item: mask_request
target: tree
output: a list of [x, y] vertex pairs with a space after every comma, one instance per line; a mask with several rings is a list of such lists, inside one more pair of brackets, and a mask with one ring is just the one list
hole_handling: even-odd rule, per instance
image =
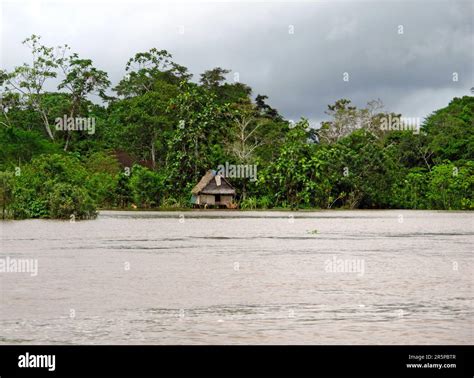
[[[110, 84], [105, 72], [95, 68], [90, 59], [80, 59], [77, 54], [68, 55], [70, 48], [66, 45], [54, 48], [45, 46], [40, 44], [41, 37], [33, 35], [22, 42], [31, 49], [33, 60], [32, 65], [26, 64], [17, 67], [11, 72], [1, 71], [0, 76], [0, 84], [4, 87], [7, 106], [2, 106], [3, 125], [12, 126], [10, 113], [12, 109], [17, 113], [21, 112], [25, 114], [32, 110], [39, 116], [37, 121], [34, 116], [29, 118], [28, 129], [40, 121], [50, 141], [55, 141], [55, 133], [51, 126], [57, 117], [61, 118], [65, 115], [72, 118], [87, 112], [87, 107], [91, 105], [87, 100], [88, 95], [96, 93], [104, 97], [105, 91]], [[58, 78], [58, 70], [62, 70], [64, 77], [57, 87], [59, 91], [66, 90], [69, 92], [50, 93], [45, 90], [47, 82]], [[65, 141], [64, 150], [68, 149], [71, 136], [70, 130], [65, 130]]]
[[153, 48], [148, 51], [135, 54], [135, 56], [129, 59], [125, 67], [126, 75], [114, 89], [119, 96], [126, 98], [145, 94], [152, 91], [156, 90], [155, 84], [161, 85], [160, 83], [164, 81], [170, 84], [177, 85], [183, 81], [188, 81], [192, 76], [188, 71], [186, 67], [180, 65], [172, 61], [172, 55], [165, 50], [160, 50]]
[[259, 128], [262, 126], [262, 122], [258, 119], [257, 119], [255, 110], [252, 105], [236, 106], [232, 113], [232, 126], [230, 129], [227, 145], [230, 154], [236, 158], [239, 163], [244, 164], [248, 164], [254, 160], [255, 150], [264, 143], [263, 139], [259, 137], [257, 133]]
[[345, 200], [344, 205], [350, 208], [362, 207], [363, 208], [371, 208], [386, 207], [390, 205], [391, 189], [393, 185], [399, 178], [401, 167], [392, 156], [391, 147], [386, 147], [369, 131], [365, 129], [361, 129], [356, 131], [342, 139], [333, 147], [339, 152], [337, 153], [338, 159], [334, 163], [338, 168], [339, 176], [338, 180], [334, 183], [335, 193], [347, 193]]
[[169, 110], [178, 121], [175, 126], [167, 146], [168, 152], [166, 163], [168, 169], [170, 185], [183, 189], [199, 179], [203, 173], [211, 167], [216, 167], [222, 160], [224, 153], [222, 144], [224, 132], [229, 122], [229, 116], [228, 107], [217, 103], [215, 94], [194, 84], [183, 83], [180, 88], [180, 92], [171, 102]]
[[[94, 67], [90, 59], [80, 59], [77, 52], [68, 57], [64, 56], [57, 61], [63, 72], [65, 77], [58, 86], [58, 90], [66, 89], [70, 95], [70, 105], [68, 113], [69, 118], [74, 118], [84, 113], [83, 105], [86, 105], [87, 97], [92, 94], [98, 94], [101, 98], [106, 98], [105, 91], [110, 85], [107, 73]], [[67, 151], [71, 137], [70, 131], [66, 130], [64, 150]]]
[[394, 154], [394, 158], [396, 158], [400, 164], [408, 168], [423, 167], [430, 171], [433, 164], [432, 158], [433, 152], [430, 147], [428, 136], [424, 133], [414, 134], [410, 131], [395, 131], [387, 134], [385, 141], [387, 147], [391, 146], [397, 151]]
[[132, 171], [132, 175], [129, 183], [135, 203], [140, 207], [144, 208], [157, 207], [161, 202], [163, 194], [164, 182], [164, 177], [159, 174], [139, 165], [135, 165]]
[[466, 161], [474, 159], [474, 97], [470, 96], [465, 96], [461, 98], [454, 98], [447, 107], [438, 110], [434, 112], [423, 122], [422, 131], [427, 134], [427, 144], [432, 154], [432, 158], [435, 163], [441, 163], [446, 160], [453, 161], [461, 160]]
[[474, 163], [471, 161], [462, 166], [456, 166], [453, 164], [444, 164], [435, 166], [430, 173], [430, 179], [428, 187], [427, 197], [430, 202], [430, 208], [447, 210], [458, 209], [464, 209], [468, 210], [474, 208], [474, 204], [472, 198], [472, 194], [474, 191]]
[[[232, 179], [242, 208], [266, 208], [276, 206], [287, 208], [371, 208], [472, 209], [474, 138], [474, 96], [455, 97], [447, 106], [432, 113], [425, 120], [419, 133], [401, 128], [402, 115], [384, 110], [381, 100], [372, 101], [358, 109], [346, 98], [328, 106], [326, 119], [318, 130], [310, 128], [305, 118], [295, 124], [286, 120], [269, 104], [267, 96], [259, 94], [252, 100], [252, 89], [234, 76], [234, 82], [226, 79], [231, 71], [218, 67], [201, 73], [199, 84], [190, 82], [191, 75], [186, 68], [174, 62], [170, 53], [155, 48], [136, 54], [126, 62], [125, 75], [115, 88], [116, 96], [112, 97], [106, 93], [110, 84], [107, 73], [96, 68], [92, 61], [71, 53], [67, 45], [55, 48], [43, 46], [38, 36], [33, 35], [23, 42], [31, 48], [32, 62], [18, 66], [11, 71], [0, 70], [1, 101], [0, 106], [0, 196], [3, 217], [93, 218], [97, 207], [126, 207], [135, 202], [139, 207], [187, 206], [191, 189], [206, 171], [226, 163], [258, 166], [257, 182], [239, 178]], [[98, 123], [94, 133], [61, 131], [52, 127], [57, 117], [92, 118]], [[99, 95], [108, 105], [95, 104], [91, 95]], [[131, 173], [120, 169], [117, 154], [121, 165], [129, 167], [138, 162]]]
[[309, 127], [307, 120], [303, 119], [295, 125], [288, 133], [279, 155], [260, 176], [258, 186], [268, 188], [271, 193], [274, 193], [274, 203], [279, 206], [295, 208], [303, 206], [324, 206], [325, 201], [329, 188], [329, 183], [323, 174], [325, 162], [319, 159], [318, 155], [313, 155], [314, 148], [313, 144], [308, 143]]
[[243, 104], [250, 104], [251, 101], [249, 97], [251, 93], [251, 87], [237, 81], [233, 83], [225, 83], [225, 76], [232, 71], [218, 67], [206, 71], [201, 75], [200, 82], [203, 87], [216, 95], [216, 101], [221, 105], [232, 104], [236, 103]]
[[22, 42], [31, 49], [33, 61], [31, 65], [26, 63], [17, 67], [11, 72], [2, 71], [0, 75], [1, 79], [1, 83], [7, 93], [14, 91], [22, 95], [26, 105], [31, 107], [38, 112], [41, 118], [45, 132], [51, 140], [55, 139], [52, 131], [50, 122], [44, 102], [45, 86], [46, 82], [57, 77], [58, 59], [65, 47], [59, 48], [47, 47], [40, 44], [41, 36], [33, 35]]
[[166, 142], [176, 121], [175, 115], [168, 111], [170, 101], [177, 95], [178, 91], [177, 87], [164, 81], [157, 81], [154, 85], [154, 90], [143, 94], [117, 101], [111, 105], [111, 117], [116, 121], [115, 142], [124, 150], [129, 151], [140, 160], [151, 160], [153, 169], [157, 166], [158, 154], [162, 157], [160, 164], [163, 165], [166, 152]]
[[273, 108], [265, 102], [268, 98], [268, 96], [258, 94], [255, 99], [256, 107], [256, 108], [259, 114], [264, 117], [267, 117], [273, 120], [277, 121], [281, 121], [282, 119], [277, 110]]
[[112, 154], [105, 152], [95, 152], [88, 156], [85, 162], [85, 167], [89, 174], [87, 184], [87, 188], [89, 189], [92, 198], [97, 205], [101, 207], [111, 207], [117, 204], [115, 193], [117, 189], [120, 173], [120, 168], [118, 162]]
[[226, 75], [232, 71], [218, 67], [215, 68], [210, 70], [208, 70], [201, 74], [200, 82], [205, 88], [210, 89], [220, 86], [225, 80], [225, 75]]
[[[262, 125], [263, 121], [256, 118], [257, 113], [252, 105], [236, 105], [232, 110], [232, 121], [226, 141], [226, 146], [227, 150], [237, 164], [242, 164], [246, 165], [255, 163], [256, 153], [256, 149], [260, 147], [265, 143], [264, 138], [257, 134], [259, 129]], [[246, 196], [246, 184], [247, 178], [243, 178], [241, 181], [241, 187], [242, 199], [245, 200]]]
[[333, 120], [322, 122], [321, 127], [318, 131], [318, 136], [320, 141], [328, 144], [336, 142], [343, 137], [349, 134], [357, 128], [357, 112], [356, 107], [350, 105], [350, 100], [344, 99], [336, 101], [335, 105], [328, 105], [328, 109], [326, 112]]
[[51, 154], [53, 155], [43, 155], [35, 158], [28, 164], [21, 168], [21, 173], [15, 177], [12, 193], [14, 200], [11, 207], [14, 218], [56, 218], [69, 219], [73, 217], [77, 219], [87, 219], [96, 217], [96, 206], [87, 185], [88, 179], [88, 174], [77, 158], [67, 155]]
[[0, 171], [0, 202], [2, 209], [2, 218], [3, 220], [9, 217], [9, 212], [10, 208], [13, 198], [12, 194], [13, 188], [13, 184], [14, 176], [13, 172], [4, 171]]
[[[333, 119], [321, 123], [321, 128], [316, 133], [321, 143], [331, 144], [337, 142], [343, 138], [360, 129], [365, 129], [380, 139], [385, 133], [381, 128], [383, 118], [388, 118], [388, 114], [382, 112], [383, 106], [382, 102], [378, 100], [371, 101], [367, 103], [367, 107], [362, 109], [357, 109], [357, 107], [351, 105], [351, 101], [346, 99], [340, 99], [333, 105], [328, 105], [328, 109], [325, 113]], [[391, 115], [391, 117], [399, 119], [400, 115]]]
[[400, 180], [398, 180], [394, 183], [391, 196], [391, 205], [396, 208], [415, 209], [428, 209], [430, 206], [427, 198], [429, 181], [430, 177], [428, 172], [423, 168], [416, 167], [409, 170], [409, 172]]
[[42, 137], [37, 131], [22, 130], [15, 127], [5, 128], [0, 127], [0, 144], [2, 147], [0, 150], [0, 166], [18, 166], [29, 161], [35, 156], [42, 154], [55, 153], [59, 152], [59, 148]]

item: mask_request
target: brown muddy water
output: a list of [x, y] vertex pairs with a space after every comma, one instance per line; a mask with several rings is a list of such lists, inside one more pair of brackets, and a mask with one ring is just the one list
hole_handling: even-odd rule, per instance
[[[102, 211], [97, 220], [76, 222], [41, 220], [0, 222], [0, 343], [7, 344], [454, 344], [473, 344], [473, 212], [399, 211], [243, 212], [222, 211], [164, 212], [132, 212]], [[19, 272], [23, 259], [23, 272]]]

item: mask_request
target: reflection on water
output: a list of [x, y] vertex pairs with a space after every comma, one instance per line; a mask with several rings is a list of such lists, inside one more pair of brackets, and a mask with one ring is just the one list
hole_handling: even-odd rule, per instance
[[[472, 259], [473, 214], [466, 212], [387, 211], [270, 212], [195, 211], [182, 213], [168, 212], [102, 212], [97, 220], [71, 223], [45, 220], [0, 222], [1, 238], [0, 259], [38, 259], [38, 274], [35, 278], [26, 273], [0, 273], [0, 343], [123, 344], [239, 343], [252, 344], [467, 344], [473, 342]], [[363, 271], [356, 271], [352, 261], [363, 262]]]

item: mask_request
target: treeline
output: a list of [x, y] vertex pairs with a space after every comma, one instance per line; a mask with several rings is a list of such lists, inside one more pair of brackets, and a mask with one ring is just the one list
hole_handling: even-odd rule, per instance
[[[437, 110], [423, 120], [420, 128], [405, 124], [401, 115], [387, 112], [380, 101], [371, 101], [362, 109], [343, 98], [327, 108], [327, 120], [318, 128], [311, 128], [304, 118], [295, 123], [286, 120], [268, 104], [266, 95], [254, 95], [250, 87], [237, 81], [227, 82], [228, 69], [216, 68], [205, 71], [195, 83], [186, 67], [175, 63], [168, 51], [155, 49], [134, 55], [126, 64], [124, 77], [112, 88], [107, 73], [95, 67], [92, 61], [72, 53], [67, 45], [55, 48], [43, 46], [38, 35], [23, 41], [31, 50], [33, 60], [10, 71], [0, 71], [2, 94], [0, 122], [0, 201], [4, 218], [92, 218], [98, 208], [190, 208], [190, 191], [205, 172], [227, 163], [257, 165], [257, 181], [241, 178], [231, 180], [238, 193], [236, 200], [243, 209], [292, 208], [396, 208], [419, 209], [473, 209], [474, 137], [473, 129], [474, 97], [454, 98], [445, 108]], [[130, 157], [125, 164], [119, 156]]]

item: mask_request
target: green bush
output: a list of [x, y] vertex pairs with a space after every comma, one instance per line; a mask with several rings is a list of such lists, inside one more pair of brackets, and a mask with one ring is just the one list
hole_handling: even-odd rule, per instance
[[245, 209], [252, 210], [257, 208], [257, 198], [255, 197], [248, 197], [241, 201], [240, 206], [241, 209]]
[[2, 209], [1, 212], [1, 219], [11, 218], [10, 212], [10, 208], [13, 200], [12, 196], [13, 184], [13, 172], [0, 172], [0, 204]]
[[391, 205], [396, 208], [415, 209], [425, 209], [429, 207], [427, 196], [427, 193], [429, 181], [429, 174], [425, 169], [419, 168], [412, 168], [406, 176], [394, 185], [392, 192], [392, 198]]
[[449, 210], [454, 209], [474, 209], [474, 202], [471, 197], [474, 191], [474, 162], [469, 162], [464, 166], [457, 166], [451, 163], [435, 166], [430, 173], [430, 181], [427, 196], [432, 208]]
[[42, 155], [34, 159], [28, 164], [22, 167], [18, 175], [14, 177], [12, 194], [13, 200], [11, 208], [13, 217], [18, 219], [25, 218], [58, 218], [63, 219], [70, 218], [73, 214], [76, 219], [87, 219], [96, 217], [96, 207], [89, 188], [89, 174], [76, 157], [69, 155], [52, 154], [54, 155]]
[[130, 180], [130, 186], [134, 200], [137, 206], [143, 208], [149, 208], [158, 207], [161, 202], [164, 186], [164, 177], [157, 173], [139, 165], [133, 165], [132, 174]]
[[161, 203], [161, 207], [166, 208], [175, 209], [189, 207], [190, 203], [189, 198], [177, 197], [167, 197], [163, 199]]
[[88, 186], [90, 190], [92, 197], [99, 207], [111, 207], [115, 205], [116, 201], [115, 192], [117, 188], [118, 182], [118, 175], [111, 175], [107, 173], [102, 173], [92, 173], [88, 181]]
[[97, 152], [90, 155], [86, 161], [86, 167], [90, 174], [88, 185], [93, 199], [99, 207], [112, 207], [118, 204], [117, 202], [116, 192], [119, 180], [120, 171], [120, 167], [116, 158], [109, 153], [105, 152]]
[[94, 218], [96, 215], [96, 211], [95, 204], [86, 189], [82, 187], [78, 187], [67, 183], [56, 183], [51, 190], [48, 201], [49, 215], [51, 218], [62, 219], [69, 219], [73, 214], [75, 218], [84, 219]]
[[133, 200], [133, 195], [132, 190], [130, 186], [130, 175], [123, 172], [118, 175], [116, 188], [113, 194], [115, 201], [114, 201], [116, 205], [123, 208], [128, 207]]
[[269, 196], [262, 196], [257, 198], [257, 206], [258, 208], [267, 209], [272, 207], [273, 202], [271, 197]]

